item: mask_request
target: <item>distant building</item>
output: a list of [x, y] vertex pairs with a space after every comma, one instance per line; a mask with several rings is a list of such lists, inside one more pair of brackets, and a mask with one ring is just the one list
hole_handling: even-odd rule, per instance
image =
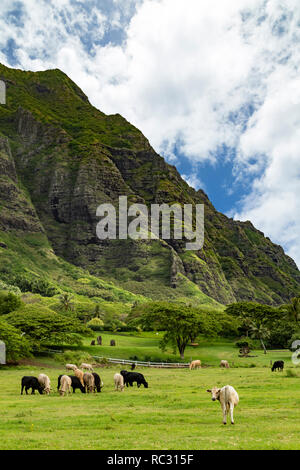
[[6, 364], [6, 347], [4, 342], [0, 340], [0, 364]]

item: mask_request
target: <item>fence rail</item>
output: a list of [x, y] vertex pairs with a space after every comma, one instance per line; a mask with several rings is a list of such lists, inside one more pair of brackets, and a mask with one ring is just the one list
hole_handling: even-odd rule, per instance
[[111, 363], [129, 365], [134, 364], [137, 366], [149, 367], [160, 368], [185, 368], [189, 367], [189, 363], [172, 363], [152, 362], [148, 361], [148, 362], [132, 360], [121, 359], [113, 358], [109, 358], [102, 356], [92, 356], [93, 358], [98, 359], [104, 359]]

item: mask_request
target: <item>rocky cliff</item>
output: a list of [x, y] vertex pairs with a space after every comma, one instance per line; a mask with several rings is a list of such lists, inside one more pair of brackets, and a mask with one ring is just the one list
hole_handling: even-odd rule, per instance
[[[300, 274], [293, 260], [286, 255], [281, 247], [274, 244], [249, 222], [237, 222], [216, 211], [203, 191], [190, 188], [174, 167], [167, 164], [152, 148], [143, 134], [119, 115], [107, 116], [92, 106], [82, 91], [64, 74], [58, 70], [33, 73], [10, 69], [0, 65], [0, 79], [5, 80], [7, 87], [7, 104], [0, 107], [0, 229], [8, 233], [17, 232], [21, 238], [22, 233], [40, 232], [45, 234], [57, 255], [101, 278], [112, 281], [129, 291], [155, 298], [206, 296], [225, 304], [238, 300], [252, 300], [270, 304], [281, 304], [300, 292]], [[96, 209], [99, 204], [110, 202], [117, 206], [119, 197], [125, 194], [131, 202], [154, 203], [203, 203], [205, 207], [205, 246], [197, 252], [184, 250], [184, 244], [177, 240], [99, 240], [96, 236]]]

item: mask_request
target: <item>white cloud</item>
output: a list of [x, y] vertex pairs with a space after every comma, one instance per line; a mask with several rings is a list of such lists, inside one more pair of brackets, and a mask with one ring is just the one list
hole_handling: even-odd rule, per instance
[[197, 175], [198, 174], [192, 173], [194, 174], [185, 175], [181, 175], [182, 177], [189, 185], [190, 186], [196, 190], [200, 189], [205, 189], [205, 185], [204, 184]]
[[[93, 104], [106, 113], [120, 113], [143, 131], [157, 151], [161, 152], [171, 161], [176, 163], [175, 147], [195, 165], [198, 161], [216, 163], [219, 148], [226, 146], [236, 150], [234, 161], [235, 174], [241, 181], [251, 175], [247, 196], [235, 212], [235, 217], [250, 219], [271, 238], [284, 245], [300, 266], [300, 205], [298, 201], [300, 178], [299, 148], [300, 98], [300, 56], [299, 41], [300, 3], [296, 0], [213, 0], [208, 2], [173, 0], [113, 0], [114, 10], [101, 9], [97, 1], [89, 0], [90, 10], [89, 15], [80, 2], [23, 0], [23, 25], [18, 26], [7, 19], [7, 12], [12, 10], [12, 1], [2, 0], [0, 24], [0, 50], [11, 37], [17, 46], [16, 65], [28, 69], [38, 70], [58, 66], [83, 88]], [[120, 44], [109, 43], [105, 45], [99, 43], [107, 31], [121, 27], [125, 32], [126, 40]], [[195, 187], [201, 183], [192, 176], [185, 176]], [[91, 54], [81, 40], [83, 36], [91, 46]], [[6, 54], [2, 53], [0, 60], [7, 63]]]

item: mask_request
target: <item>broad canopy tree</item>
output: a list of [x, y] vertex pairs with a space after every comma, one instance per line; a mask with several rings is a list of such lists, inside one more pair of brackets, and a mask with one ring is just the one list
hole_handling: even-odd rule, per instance
[[25, 338], [32, 343], [36, 347], [40, 347], [47, 344], [57, 344], [61, 343], [76, 344], [80, 344], [81, 340], [80, 335], [85, 334], [89, 334], [92, 332], [86, 326], [82, 325], [76, 317], [66, 316], [57, 313], [46, 307], [36, 305], [28, 304], [13, 312], [2, 317], [8, 324], [13, 326], [21, 331], [25, 334]]
[[142, 306], [142, 308], [132, 312], [130, 324], [140, 325], [145, 329], [151, 329], [164, 331], [163, 337], [160, 343], [161, 350], [165, 350], [168, 344], [174, 348], [174, 353], [178, 350], [181, 358], [184, 359], [184, 353], [186, 347], [192, 338], [196, 338], [199, 334], [203, 334], [207, 336], [213, 336], [217, 334], [220, 327], [216, 321], [208, 314], [197, 309], [178, 304], [165, 302], [151, 302]]

